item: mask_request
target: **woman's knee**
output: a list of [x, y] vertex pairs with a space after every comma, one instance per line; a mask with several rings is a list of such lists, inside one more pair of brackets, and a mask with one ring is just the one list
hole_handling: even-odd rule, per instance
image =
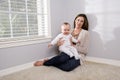
[[67, 54], [63, 54], [63, 55], [59, 57], [59, 61], [62, 62], [64, 62], [70, 59], [70, 58]]

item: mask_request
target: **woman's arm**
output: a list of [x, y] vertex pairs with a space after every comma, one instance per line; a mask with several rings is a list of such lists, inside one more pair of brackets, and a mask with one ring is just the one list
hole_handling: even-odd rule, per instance
[[79, 42], [76, 46], [76, 50], [77, 48], [78, 52], [86, 54], [88, 53], [88, 49], [89, 41], [89, 35], [88, 31], [84, 31], [81, 36], [81, 41], [80, 39], [81, 43], [79, 45]]

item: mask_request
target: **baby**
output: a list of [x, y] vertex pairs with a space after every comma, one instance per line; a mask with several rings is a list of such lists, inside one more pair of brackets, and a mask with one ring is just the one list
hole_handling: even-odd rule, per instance
[[52, 42], [48, 44], [48, 48], [49, 47], [53, 45], [57, 44], [57, 43], [60, 39], [64, 40], [64, 41], [63, 45], [59, 46], [59, 51], [63, 52], [70, 56], [71, 57], [73, 57], [74, 56], [76, 60], [81, 58], [80, 57], [80, 56], [77, 51], [75, 47], [73, 47], [72, 42], [77, 43], [81, 41], [74, 39], [76, 38], [73, 38], [70, 32], [71, 32], [70, 29], [70, 24], [66, 22], [65, 23], [64, 22], [62, 26], [61, 24], [61, 32], [63, 33], [58, 34], [58, 35], [55, 39], [51, 41]]

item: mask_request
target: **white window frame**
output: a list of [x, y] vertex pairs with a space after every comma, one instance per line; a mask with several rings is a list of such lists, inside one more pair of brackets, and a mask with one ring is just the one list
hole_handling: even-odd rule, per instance
[[50, 0], [48, 0], [48, 4], [47, 2], [48, 6], [48, 34], [50, 35], [46, 36], [40, 37], [42, 36], [38, 37], [40, 36], [34, 36], [27, 38], [29, 37], [16, 38], [14, 38], [10, 39], [12, 38], [4, 39], [0, 39], [0, 48], [4, 48], [13, 47], [19, 46], [32, 44], [36, 44], [50, 41], [52, 37], [51, 36], [51, 23], [50, 18], [51, 20], [50, 15]]

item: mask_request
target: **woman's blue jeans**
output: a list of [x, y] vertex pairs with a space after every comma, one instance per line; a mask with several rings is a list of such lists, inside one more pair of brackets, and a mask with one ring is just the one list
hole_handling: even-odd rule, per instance
[[76, 60], [74, 57], [70, 58], [71, 57], [63, 52], [60, 53], [60, 54], [52, 58], [45, 62], [44, 63], [45, 66], [54, 66], [64, 71], [71, 71], [80, 65], [80, 60]]

